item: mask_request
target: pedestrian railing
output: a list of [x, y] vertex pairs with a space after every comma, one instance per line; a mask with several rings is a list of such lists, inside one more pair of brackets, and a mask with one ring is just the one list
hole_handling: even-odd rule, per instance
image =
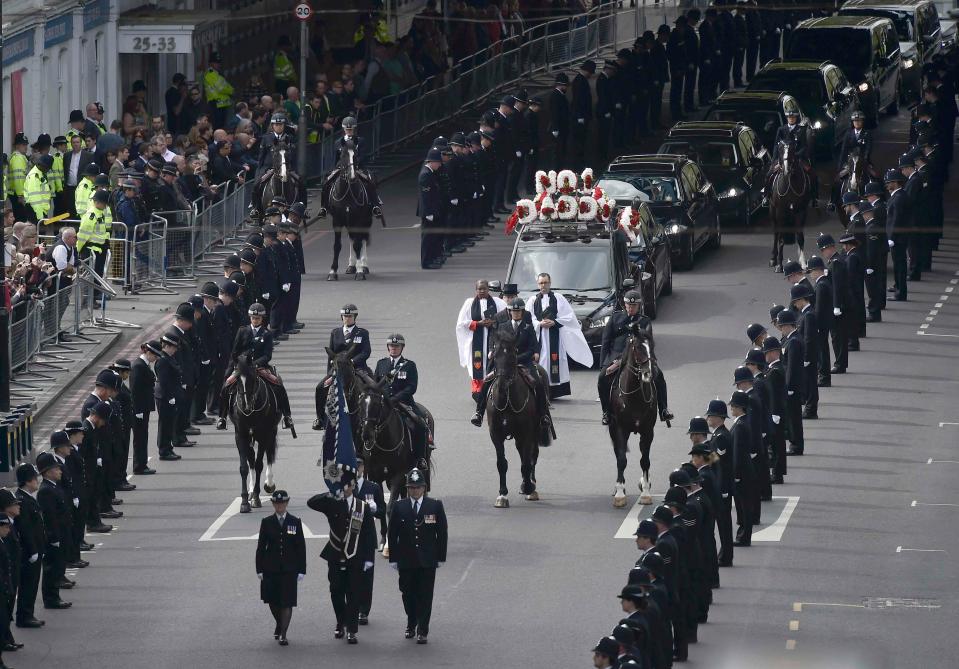
[[28, 456], [32, 449], [32, 427], [34, 406], [33, 402], [28, 402], [11, 406], [11, 410], [4, 414], [0, 414], [0, 472], [12, 472], [20, 462]]

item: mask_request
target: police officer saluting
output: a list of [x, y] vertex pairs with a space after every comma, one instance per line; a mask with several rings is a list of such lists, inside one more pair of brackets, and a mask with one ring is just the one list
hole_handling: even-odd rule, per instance
[[276, 490], [271, 498], [275, 512], [261, 520], [255, 559], [256, 573], [261, 582], [260, 588], [262, 600], [267, 603], [276, 622], [274, 637], [282, 647], [289, 644], [286, 637], [292, 614], [292, 610], [297, 604], [297, 583], [306, 576], [306, 549], [302, 523], [300, 519], [286, 512], [290, 498], [285, 490]]
[[416, 637], [418, 644], [426, 644], [429, 631], [436, 569], [446, 561], [448, 535], [447, 520], [442, 502], [437, 499], [426, 497], [426, 478], [421, 470], [414, 468], [407, 476], [406, 485], [409, 496], [394, 503], [391, 512], [388, 531], [389, 535], [390, 561], [399, 572], [399, 585], [407, 618], [405, 637], [409, 639]]

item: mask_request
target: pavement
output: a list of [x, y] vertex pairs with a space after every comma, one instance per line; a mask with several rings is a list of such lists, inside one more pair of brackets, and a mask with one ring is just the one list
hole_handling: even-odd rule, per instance
[[[238, 515], [238, 458], [231, 433], [206, 429], [178, 463], [151, 461], [158, 475], [130, 479], [139, 489], [123, 494], [125, 515], [110, 535], [97, 535], [90, 567], [72, 575], [79, 585], [63, 595], [75, 605], [67, 611], [38, 611], [48, 624], [41, 630], [13, 630], [26, 648], [3, 659], [17, 668], [69, 662], [73, 667], [246, 667], [278, 662], [297, 667], [325, 662], [378, 667], [589, 667], [592, 646], [621, 616], [616, 596], [638, 554], [628, 534], [652, 507], [637, 508], [638, 461], [627, 468], [628, 507], [612, 508], [615, 463], [607, 433], [600, 423], [593, 370], [573, 371], [572, 396], [554, 403], [558, 440], [540, 456], [537, 475], [541, 502], [526, 502], [519, 494], [518, 458], [509, 451], [511, 509], [493, 509], [498, 486], [494, 451], [486, 431], [466, 422], [472, 412], [467, 373], [459, 367], [453, 331], [457, 311], [477, 278], [502, 278], [513, 241], [498, 231], [436, 272], [419, 271], [415, 171], [406, 171], [381, 188], [391, 227], [372, 231], [369, 281], [325, 282], [331, 251], [331, 232], [314, 226], [305, 237], [307, 267], [300, 318], [307, 328], [277, 348], [274, 361], [286, 381], [300, 438], [283, 431], [275, 471], [277, 485], [292, 494], [291, 510], [308, 527], [308, 565], [285, 649], [276, 646], [254, 571], [255, 536], [266, 509]], [[959, 573], [952, 560], [959, 550], [954, 518], [959, 426], [959, 306], [953, 293], [959, 278], [959, 194], [947, 190], [947, 236], [922, 282], [910, 284], [910, 302], [892, 303], [851, 358], [849, 374], [833, 377], [833, 388], [823, 390], [818, 421], [806, 422], [806, 456], [789, 460], [789, 476], [763, 511], [762, 541], [735, 553], [735, 567], [723, 570], [708, 624], [702, 626], [687, 666], [734, 667], [952, 667]], [[334, 640], [325, 564], [318, 556], [328, 528], [323, 517], [305, 508], [306, 498], [325, 488], [317, 467], [321, 433], [312, 431], [313, 388], [326, 369], [324, 346], [343, 302], [360, 306], [359, 323], [371, 331], [375, 356], [385, 355], [385, 337], [396, 330], [404, 334], [422, 379], [417, 397], [436, 416], [436, 472], [432, 494], [444, 500], [450, 524], [449, 560], [438, 573], [430, 645], [418, 647], [403, 639], [404, 618], [395, 573], [378, 559], [371, 624], [361, 628], [358, 647]], [[760, 224], [752, 230], [724, 233], [722, 249], [701, 254], [693, 271], [675, 274], [673, 296], [662, 299], [655, 331], [676, 420], [672, 429], [658, 427], [652, 453], [653, 496], [663, 494], [667, 474], [688, 456], [684, 424], [714, 397], [729, 398], [733, 370], [745, 355], [745, 324], [767, 319], [768, 306], [788, 295], [784, 278], [766, 267], [769, 231]], [[150, 299], [111, 305], [112, 316], [146, 326], [124, 335], [103, 359], [134, 355], [131, 346], [169, 322], [169, 308]], [[39, 440], [76, 413], [97, 367], [92, 366], [35, 425]], [[876, 140], [876, 165], [888, 165], [905, 145], [908, 119], [905, 114], [884, 119]], [[822, 211], [811, 223], [813, 230], [837, 230], [835, 219]]]

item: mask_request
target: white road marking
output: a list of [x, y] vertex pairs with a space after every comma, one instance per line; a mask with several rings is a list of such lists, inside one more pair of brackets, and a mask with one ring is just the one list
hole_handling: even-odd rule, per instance
[[797, 505], [800, 497], [789, 497], [773, 497], [773, 499], [785, 499], [786, 503], [778, 519], [771, 525], [753, 533], [752, 538], [753, 542], [780, 542], [789, 520]]
[[614, 539], [630, 539], [634, 537], [634, 534], [638, 526], [640, 514], [644, 508], [648, 508], [650, 513], [655, 507], [655, 505], [646, 505], [640, 504], [638, 496], [637, 501], [630, 510], [627, 516], [614, 536]]
[[943, 549], [927, 549], [909, 548], [901, 546], [896, 547], [896, 553], [907, 552], [941, 552], [945, 553], [946, 551]]
[[947, 425], [949, 425], [954, 426], [959, 425], [959, 422], [939, 422], [939, 427], [941, 428]]
[[796, 640], [792, 639], [788, 639], [786, 642], [786, 650], [795, 650], [796, 646]]
[[804, 606], [834, 607], [845, 608], [865, 608], [864, 604], [833, 603], [821, 602], [795, 602], [793, 605], [793, 612], [802, 612]]
[[789, 623], [789, 630], [792, 631], [799, 631], [799, 620], [790, 620]]
[[[959, 338], [959, 335], [953, 334], [946, 334], [930, 333], [923, 331], [918, 331], [916, 335], [931, 336], [938, 337]], [[919, 327], [926, 327], [926, 324], [925, 324]]]
[[914, 508], [918, 506], [926, 506], [949, 507], [959, 507], [959, 504], [953, 503], [930, 503], [920, 502], [916, 500], [913, 500], [910, 506]]
[[929, 458], [926, 464], [940, 463], [959, 464], [959, 461], [949, 460], [934, 460], [933, 458]]
[[[216, 534], [226, 523], [231, 518], [239, 513], [241, 501], [241, 497], [236, 497], [225, 510], [210, 526], [198, 540], [199, 542], [220, 541], [255, 541], [259, 538], [257, 533], [249, 536], [239, 536], [217, 537]], [[305, 539], [324, 539], [328, 538], [328, 534], [315, 534], [301, 521]]]

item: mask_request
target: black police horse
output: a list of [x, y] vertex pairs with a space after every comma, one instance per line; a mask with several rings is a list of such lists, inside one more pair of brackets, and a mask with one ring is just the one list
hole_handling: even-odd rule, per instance
[[508, 465], [505, 453], [505, 441], [512, 436], [521, 459], [522, 484], [520, 491], [528, 501], [539, 501], [539, 495], [536, 489], [535, 467], [537, 462], [540, 446], [548, 446], [550, 442], [550, 431], [542, 428], [535, 395], [535, 388], [519, 373], [515, 338], [508, 330], [497, 334], [493, 355], [496, 376], [491, 385], [486, 410], [486, 418], [491, 439], [495, 447], [500, 484], [499, 494], [494, 503], [494, 508], [509, 508], [508, 491], [506, 480]]
[[261, 217], [270, 205], [274, 197], [280, 196], [288, 203], [292, 203], [298, 200], [301, 186], [300, 177], [287, 162], [288, 150], [285, 141], [274, 145], [272, 149], [272, 169], [264, 173], [261, 177], [261, 188], [256, 189], [260, 192], [254, 195], [253, 205]]
[[[252, 362], [252, 357], [249, 353], [238, 357], [236, 366], [237, 378], [234, 383], [233, 400], [231, 404], [230, 417], [234, 427], [235, 439], [240, 459], [240, 472], [242, 483], [241, 513], [250, 513], [251, 508], [261, 508], [259, 495], [261, 474], [264, 468], [264, 455], [266, 474], [263, 488], [266, 493], [272, 493], [276, 487], [273, 480], [272, 467], [277, 453], [277, 430], [281, 415], [276, 398], [270, 386], [258, 373]], [[250, 480], [251, 468], [254, 474], [252, 486]]]
[[329, 191], [326, 195], [327, 208], [332, 218], [332, 228], [334, 233], [333, 260], [327, 280], [334, 280], [338, 279], [339, 255], [342, 247], [341, 236], [344, 228], [349, 235], [351, 243], [350, 261], [346, 274], [354, 274], [355, 280], [365, 280], [368, 272], [367, 253], [375, 206], [374, 194], [369, 191], [357, 168], [354, 146], [352, 140], [346, 140], [337, 166], [338, 174], [332, 181], [324, 186]]
[[855, 146], [849, 152], [845, 166], [839, 176], [841, 177], [839, 189], [834, 195], [840, 199], [834, 203], [838, 210], [843, 231], [849, 226], [849, 218], [841, 204], [841, 196], [849, 191], [859, 195], [861, 200], [864, 195], [865, 188], [871, 178], [868, 161], [861, 158], [859, 146]]
[[777, 273], [782, 271], [784, 245], [796, 243], [800, 261], [804, 263], [804, 230], [808, 209], [812, 196], [812, 182], [800, 160], [794, 156], [795, 142], [780, 142], [781, 168], [772, 178], [769, 196], [769, 214], [773, 229], [773, 244], [770, 261], [770, 265]]
[[620, 366], [616, 373], [618, 377], [611, 387], [610, 394], [608, 427], [617, 463], [617, 479], [614, 488], [614, 506], [618, 508], [626, 506], [625, 481], [624, 472], [627, 465], [628, 440], [631, 434], [639, 434], [640, 442], [642, 478], [640, 484], [640, 504], [652, 503], [649, 474], [650, 466], [650, 452], [658, 416], [654, 363], [652, 353], [652, 342], [638, 330], [629, 335], [625, 349], [619, 360]]

